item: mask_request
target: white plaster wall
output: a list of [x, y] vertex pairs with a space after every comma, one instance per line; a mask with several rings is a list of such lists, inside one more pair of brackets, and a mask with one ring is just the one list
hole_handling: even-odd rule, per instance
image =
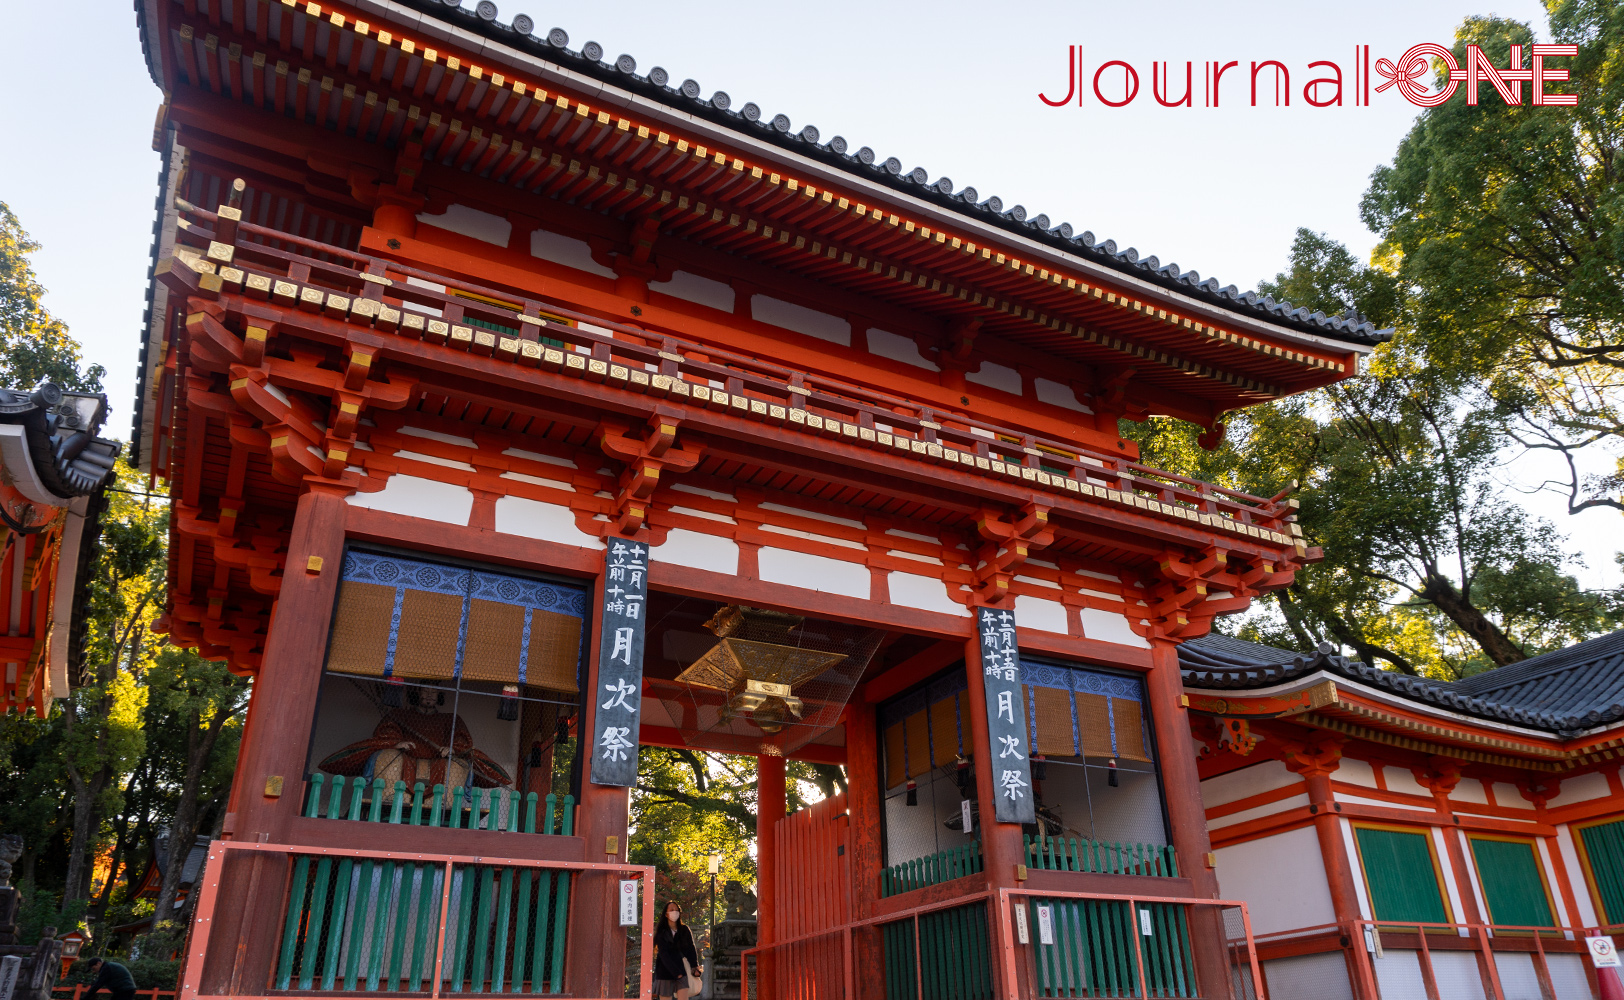
[[939, 367], [923, 356], [912, 338], [900, 335], [878, 328], [869, 328], [866, 333], [868, 348], [870, 352], [879, 356], [939, 372]]
[[[1381, 1000], [1427, 1000], [1427, 993], [1420, 965], [1420, 955], [1419, 951], [1385, 948], [1381, 957], [1371, 954]], [[1451, 996], [1448, 1000], [1456, 1000]]]
[[1200, 788], [1204, 808], [1211, 808], [1284, 787], [1303, 785], [1302, 778], [1290, 772], [1281, 761], [1268, 759], [1244, 768], [1201, 781]]
[[668, 532], [664, 543], [651, 549], [650, 559], [693, 568], [730, 575], [738, 573], [738, 545], [731, 539], [685, 529], [673, 528]]
[[1505, 1000], [1544, 1000], [1532, 955], [1527, 952], [1495, 952], [1496, 970], [1500, 979]]
[[871, 592], [871, 575], [867, 565], [773, 547], [763, 546], [758, 553], [759, 576], [763, 582], [776, 583], [868, 600]]
[[[1475, 954], [1471, 952], [1433, 950], [1429, 952], [1440, 997], [1456, 1000], [1485, 1000], [1483, 981]], [[1389, 994], [1383, 988], [1383, 997], [1387, 998]], [[1512, 1000], [1509, 993], [1506, 1000]]]
[[983, 360], [978, 371], [966, 373], [965, 378], [969, 381], [1007, 392], [1017, 396], [1022, 395], [1023, 386], [1019, 372], [1012, 368]]
[[1532, 805], [1524, 798], [1514, 784], [1503, 782], [1494, 782], [1493, 791], [1497, 804], [1502, 807], [1532, 809]]
[[674, 271], [669, 282], [651, 282], [648, 287], [652, 291], [659, 292], [694, 303], [730, 313], [734, 312], [736, 299], [734, 289], [726, 283], [683, 271]]
[[1345, 818], [1339, 821], [1344, 844], [1345, 855], [1349, 861], [1361, 917], [1368, 920], [1372, 918], [1372, 913], [1361, 868], [1360, 856], [1357, 849], [1351, 822]]
[[1570, 825], [1562, 824], [1557, 827], [1557, 839], [1564, 866], [1568, 874], [1578, 911], [1579, 923], [1585, 926], [1598, 926], [1599, 922], [1574, 842], [1574, 834]]
[[851, 342], [850, 325], [844, 318], [760, 294], [753, 296], [751, 302], [751, 317], [757, 321], [787, 329], [820, 339], [849, 346]]
[[1546, 954], [1547, 967], [1557, 1000], [1594, 1000], [1595, 995], [1591, 990], [1586, 978], [1585, 965], [1588, 961], [1588, 957], [1574, 954]]
[[1462, 922], [1464, 918], [1464, 910], [1461, 889], [1454, 876], [1454, 866], [1450, 863], [1445, 839], [1446, 833], [1442, 828], [1431, 828], [1433, 844], [1442, 874], [1449, 907], [1455, 922]]
[[1132, 630], [1126, 617], [1117, 613], [1084, 607], [1079, 609], [1079, 614], [1083, 635], [1090, 639], [1147, 649], [1151, 646], [1147, 641]]
[[1567, 805], [1583, 801], [1605, 797], [1611, 793], [1605, 774], [1598, 772], [1592, 772], [1562, 779], [1558, 795], [1549, 800], [1548, 805]]
[[472, 511], [473, 493], [465, 487], [397, 473], [388, 479], [383, 490], [375, 493], [356, 493], [347, 498], [349, 505], [457, 525], [467, 525]]
[[1262, 966], [1269, 1000], [1353, 1000], [1353, 994], [1343, 953], [1339, 952], [1301, 956], [1264, 962]]
[[1418, 783], [1411, 771], [1406, 768], [1388, 766], [1383, 768], [1383, 773], [1387, 786], [1387, 791], [1415, 795], [1431, 799], [1432, 793]]
[[535, 257], [594, 274], [611, 278], [616, 276], [612, 270], [600, 264], [592, 258], [590, 246], [587, 242], [547, 230], [537, 229], [531, 233], [530, 254]]
[[1312, 826], [1217, 849], [1217, 872], [1223, 898], [1247, 901], [1254, 934], [1266, 934], [1332, 923], [1336, 919], [1317, 836]]
[[1075, 393], [1069, 385], [1044, 378], [1035, 378], [1034, 383], [1035, 394], [1040, 401], [1054, 405], [1087, 413], [1093, 413], [1091, 409], [1077, 400]]
[[1342, 758], [1336, 771], [1331, 775], [1332, 780], [1374, 788], [1375, 784], [1374, 768], [1367, 762], [1348, 758]]
[[512, 227], [508, 221], [500, 216], [458, 204], [451, 204], [442, 215], [419, 214], [416, 221], [505, 248], [509, 243]]
[[1070, 633], [1069, 620], [1066, 607], [1060, 602], [1023, 595], [1016, 595], [1014, 607], [1014, 612], [1018, 627], [1022, 629], [1032, 629], [1065, 635]]
[[890, 602], [895, 605], [966, 617], [971, 615], [967, 607], [952, 600], [947, 590], [947, 586], [941, 579], [894, 571], [887, 578]]
[[1479, 780], [1468, 778], [1462, 778], [1451, 792], [1449, 796], [1451, 800], [1486, 805], [1488, 801], [1483, 783]]
[[1311, 803], [1308, 794], [1298, 794], [1280, 800], [1208, 820], [1209, 830], [1217, 830], [1222, 828], [1272, 816], [1285, 811], [1305, 808]]
[[603, 542], [599, 537], [581, 531], [577, 525], [574, 513], [569, 507], [516, 496], [503, 496], [495, 502], [495, 530], [500, 533], [601, 549]]
[[1435, 813], [1436, 809], [1432, 805], [1409, 804], [1370, 797], [1343, 794], [1337, 796], [1337, 800], [1344, 803], [1374, 806], [1383, 808], [1407, 810], [1422, 813]]

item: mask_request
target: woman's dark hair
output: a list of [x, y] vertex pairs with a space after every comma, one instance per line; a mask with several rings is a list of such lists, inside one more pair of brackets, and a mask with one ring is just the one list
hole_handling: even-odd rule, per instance
[[679, 911], [677, 927], [685, 929], [688, 927], [682, 918], [682, 912], [683, 908], [681, 903], [674, 899], [668, 899], [661, 908], [659, 912], [658, 921], [659, 926], [665, 927], [670, 926], [666, 916], [667, 912], [671, 906], [676, 906]]

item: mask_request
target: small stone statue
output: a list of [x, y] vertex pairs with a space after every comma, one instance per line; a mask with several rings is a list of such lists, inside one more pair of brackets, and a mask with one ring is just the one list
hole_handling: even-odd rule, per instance
[[0, 836], [0, 889], [9, 886], [14, 864], [20, 858], [23, 851], [23, 840], [20, 835], [12, 834]]
[[727, 906], [724, 921], [750, 921], [755, 919], [757, 908], [757, 896], [745, 889], [739, 880], [727, 880], [724, 889], [724, 902]]

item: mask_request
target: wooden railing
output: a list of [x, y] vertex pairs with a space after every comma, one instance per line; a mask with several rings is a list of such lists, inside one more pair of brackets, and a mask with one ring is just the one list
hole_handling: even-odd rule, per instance
[[409, 791], [404, 781], [396, 781], [390, 790], [383, 779], [346, 778], [317, 773], [311, 777], [308, 787], [304, 815], [308, 817], [460, 829], [474, 829], [504, 832], [572, 835], [575, 809], [574, 796], [539, 795], [512, 790], [457, 787], [449, 790], [439, 783], [428, 789], [419, 781]]
[[937, 408], [858, 383], [795, 370], [678, 336], [679, 331], [623, 324], [616, 320], [330, 245], [242, 221], [222, 224], [215, 212], [180, 202], [184, 215], [172, 265], [203, 273], [202, 294], [238, 293], [333, 316], [391, 333], [696, 405], [994, 478], [1016, 480], [1035, 490], [1094, 501], [1284, 547], [1295, 544], [1287, 522], [1295, 509], [1281, 497], [1261, 498], [1145, 466], [1094, 443], [1054, 439], [986, 421], [964, 410]]
[[[225, 975], [241, 945], [233, 913], [244, 905], [240, 898], [222, 898], [222, 875], [228, 854], [285, 859], [280, 908], [281, 929], [267, 983], [274, 991], [299, 994], [368, 993], [432, 995], [476, 993], [560, 994], [565, 988], [566, 959], [572, 936], [570, 899], [575, 882], [584, 876], [640, 880], [640, 996], [652, 988], [653, 867], [590, 862], [447, 855], [218, 841], [212, 844], [192, 931], [179, 1000], [233, 996]], [[591, 928], [601, 929], [597, 913], [587, 916]]]
[[1178, 877], [1176, 855], [1173, 846], [1142, 843], [1128, 843], [1057, 837], [1033, 837], [1027, 834], [1023, 839], [1028, 867], [1047, 870], [1170, 877]]
[[891, 866], [881, 872], [881, 897], [887, 897], [981, 872], [984, 866], [980, 840], [955, 848]]

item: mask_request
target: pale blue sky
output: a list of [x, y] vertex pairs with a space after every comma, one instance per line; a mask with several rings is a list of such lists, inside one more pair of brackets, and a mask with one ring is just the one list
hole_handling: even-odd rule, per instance
[[[1365, 255], [1375, 242], [1358, 219], [1357, 204], [1371, 169], [1390, 158], [1417, 110], [1389, 90], [1364, 106], [1311, 108], [1300, 97], [1310, 61], [1340, 62], [1351, 90], [1355, 45], [1370, 44], [1372, 62], [1424, 41], [1449, 42], [1464, 16], [1492, 12], [1533, 22], [1543, 35], [1543, 10], [1535, 0], [1371, 0], [1358, 4], [1291, 2], [934, 4], [830, 0], [814, 5], [608, 0], [587, 6], [499, 0], [503, 20], [528, 12], [541, 34], [555, 24], [569, 32], [572, 49], [597, 40], [610, 60], [622, 52], [634, 55], [641, 73], [656, 65], [732, 97], [848, 140], [989, 194], [1247, 289], [1278, 270], [1297, 226], [1320, 229]], [[92, 360], [107, 366], [115, 434], [126, 436], [158, 168], [150, 139], [160, 95], [145, 73], [130, 0], [8, 4], [0, 60], [0, 124], [11, 148], [0, 160], [0, 194], [44, 248], [34, 259], [52, 310], [66, 320]], [[1035, 95], [1065, 93], [1067, 45], [1082, 45], [1087, 71], [1115, 58], [1131, 62], [1142, 76], [1139, 99], [1122, 110], [1103, 107], [1089, 93], [1082, 107], [1047, 108]], [[1184, 61], [1194, 61], [1198, 96], [1204, 60], [1239, 61], [1225, 78], [1223, 107], [1162, 108], [1151, 98], [1151, 61], [1171, 62], [1181, 91]], [[1587, 581], [1618, 583], [1612, 557], [1617, 515], [1603, 512], [1572, 519], [1537, 499], [1532, 506], [1575, 534], [1590, 562]], [[1292, 107], [1248, 107], [1245, 71], [1251, 60], [1279, 59], [1292, 71]], [[1535, 469], [1518, 466], [1509, 475], [1537, 481]]]

